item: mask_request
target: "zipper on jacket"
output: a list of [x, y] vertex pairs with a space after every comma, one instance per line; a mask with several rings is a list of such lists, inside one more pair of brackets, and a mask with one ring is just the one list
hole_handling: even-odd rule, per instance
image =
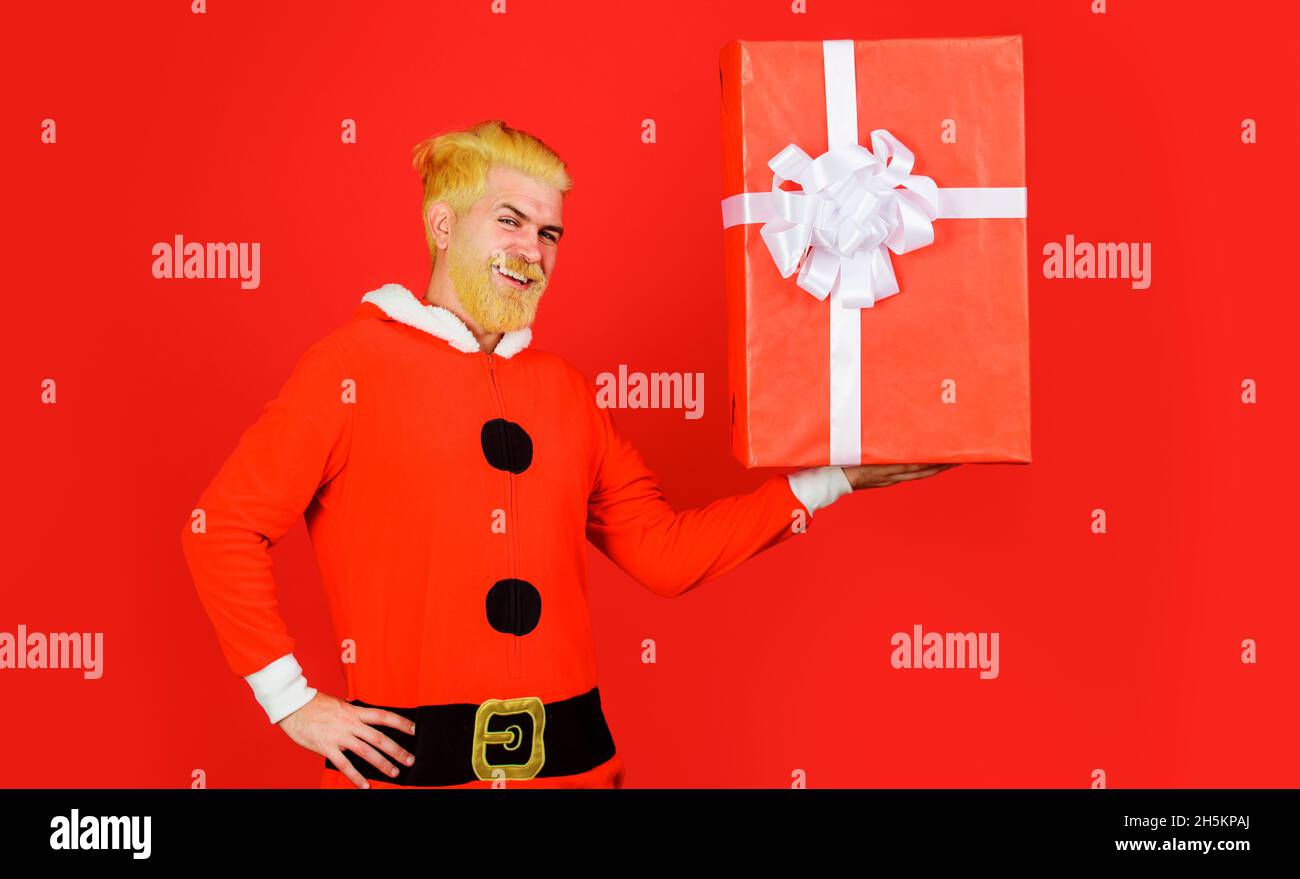
[[[512, 622], [512, 632], [509, 637], [507, 651], [507, 676], [518, 676], [522, 674], [521, 661], [520, 636], [513, 633], [518, 631], [520, 627], [519, 589], [513, 589], [511, 598]], [[507, 563], [509, 577], [517, 579], [517, 562], [514, 551], [516, 525], [513, 500], [514, 490], [514, 472], [507, 468], [507, 516], [506, 521]], [[495, 355], [487, 351], [486, 358], [491, 388], [499, 417], [505, 422], [506, 416], [495, 373]], [[508, 467], [514, 464], [510, 446], [510, 434], [508, 430], [503, 429], [504, 450]]]

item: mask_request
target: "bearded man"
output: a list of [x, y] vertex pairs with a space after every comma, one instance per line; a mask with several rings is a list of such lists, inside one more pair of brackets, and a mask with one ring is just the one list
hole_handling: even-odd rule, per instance
[[[433, 270], [423, 298], [392, 282], [366, 294], [350, 320], [310, 347], [202, 494], [194, 521], [181, 532], [184, 554], [229, 666], [246, 679], [267, 714], [293, 741], [325, 758], [322, 787], [622, 787], [625, 771], [601, 709], [586, 597], [588, 540], [646, 588], [662, 596], [678, 596], [800, 531], [794, 525], [849, 491], [930, 476], [952, 465], [826, 466], [768, 478], [756, 490], [681, 512], [671, 508], [637, 450], [619, 433], [584, 376], [560, 357], [531, 347], [531, 324], [555, 270], [569, 176], [558, 156], [536, 137], [494, 121], [425, 140], [414, 151], [424, 185], [424, 221]], [[270, 549], [304, 514], [344, 656], [345, 699], [309, 687], [276, 604]]]

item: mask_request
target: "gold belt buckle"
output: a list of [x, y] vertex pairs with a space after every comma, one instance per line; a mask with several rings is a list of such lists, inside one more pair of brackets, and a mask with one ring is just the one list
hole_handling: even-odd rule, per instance
[[[538, 697], [523, 697], [511, 699], [489, 699], [480, 704], [476, 713], [471, 759], [476, 776], [483, 780], [493, 780], [497, 777], [493, 773], [499, 769], [505, 778], [524, 779], [533, 778], [542, 768], [545, 758], [543, 738], [545, 718], [544, 705]], [[487, 724], [491, 716], [526, 713], [532, 718], [532, 743], [528, 761], [516, 764], [494, 764], [487, 761], [486, 748], [487, 744], [501, 744], [508, 750], [517, 749], [522, 741], [522, 731], [517, 724], [502, 730], [487, 730]]]

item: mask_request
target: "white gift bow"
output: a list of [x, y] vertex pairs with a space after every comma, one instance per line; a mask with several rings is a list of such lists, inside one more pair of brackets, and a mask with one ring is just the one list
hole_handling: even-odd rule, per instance
[[[782, 276], [787, 279], [802, 262], [797, 285], [824, 301], [839, 278], [847, 293], [842, 300], [845, 307], [872, 307], [875, 302], [900, 291], [888, 253], [902, 254], [930, 244], [934, 239], [932, 220], [938, 216], [938, 188], [931, 178], [911, 174], [915, 156], [885, 128], [871, 131], [871, 151], [856, 143], [834, 146], [815, 160], [792, 142], [767, 163], [774, 173], [771, 193], [742, 194], [752, 222], [758, 222], [757, 212], [767, 216], [760, 233]], [[803, 192], [782, 191], [780, 184], [790, 179], [801, 184]], [[724, 228], [747, 219], [730, 216], [724, 201]], [[811, 258], [803, 258], [811, 243]]]
[[[823, 47], [829, 149], [815, 160], [793, 142], [767, 162], [774, 174], [771, 192], [741, 193], [722, 199], [723, 229], [739, 224], [764, 223], [760, 233], [782, 277], [787, 279], [802, 260], [797, 285], [821, 300], [830, 299], [830, 464], [861, 464], [861, 310], [899, 291], [888, 250], [900, 255], [933, 243], [933, 219], [1026, 217], [1026, 187], [939, 188], [931, 178], [912, 174], [915, 155], [885, 128], [871, 131], [871, 151], [858, 144], [855, 66], [852, 40], [824, 40]], [[803, 192], [782, 191], [780, 184], [788, 179], [801, 184]], [[803, 258], [811, 244], [811, 256]]]

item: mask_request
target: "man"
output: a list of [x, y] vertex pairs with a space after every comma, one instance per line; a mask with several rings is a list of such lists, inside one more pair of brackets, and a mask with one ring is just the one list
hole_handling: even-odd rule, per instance
[[[368, 292], [351, 319], [309, 349], [202, 495], [182, 547], [231, 669], [246, 678], [270, 719], [298, 744], [326, 758], [322, 787], [480, 787], [500, 783], [537, 787], [620, 787], [625, 773], [601, 711], [586, 600], [586, 539], [647, 588], [664, 596], [677, 596], [796, 533], [794, 525], [849, 491], [930, 476], [952, 465], [827, 466], [769, 478], [757, 490], [677, 513], [636, 451], [619, 433], [584, 376], [559, 357], [530, 347], [534, 311], [553, 276], [562, 235], [562, 199], [572, 186], [563, 163], [542, 141], [494, 121], [426, 140], [414, 152], [425, 185], [424, 220], [433, 266], [423, 301], [396, 283]], [[269, 550], [304, 512], [344, 654], [346, 701], [309, 687], [277, 610]]]

